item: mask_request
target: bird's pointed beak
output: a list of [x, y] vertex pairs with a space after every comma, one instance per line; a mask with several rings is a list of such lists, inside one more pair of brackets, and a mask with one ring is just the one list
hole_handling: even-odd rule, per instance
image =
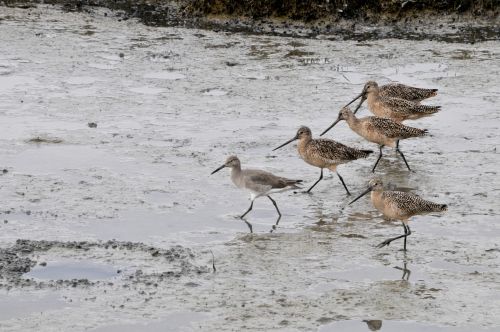
[[362, 193], [357, 197], [348, 204], [350, 205], [358, 200], [364, 196], [368, 193], [372, 191], [373, 188], [371, 186], [369, 187]]
[[322, 136], [332, 128], [339, 122], [341, 121], [340, 115], [334, 123], [333, 121], [333, 124], [328, 127], [324, 132], [319, 135]]
[[365, 91], [364, 90], [352, 100], [347, 104], [343, 107], [348, 107], [350, 105], [365, 94]]
[[216, 169], [212, 172], [211, 172], [210, 176], [211, 175], [219, 171], [225, 167], [227, 166], [224, 165], [222, 165]]
[[356, 113], [360, 108], [362, 104], [366, 99], [366, 94], [363, 94], [363, 95], [359, 103], [355, 109], [354, 108], [353, 114], [357, 114]]
[[281, 148], [294, 141], [298, 139], [298, 137], [296, 136], [294, 137], [281, 145], [276, 148], [275, 148], [271, 151], [274, 151]]

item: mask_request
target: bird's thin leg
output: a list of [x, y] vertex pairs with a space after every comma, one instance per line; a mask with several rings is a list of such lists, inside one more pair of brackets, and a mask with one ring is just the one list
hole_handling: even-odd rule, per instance
[[242, 219], [247, 225], [249, 227], [250, 233], [253, 233], [253, 228], [252, 224], [247, 221], [246, 219]]
[[251, 211], [253, 207], [253, 202], [254, 202], [252, 199], [251, 204], [247, 211], [242, 215], [239, 217], [242, 219]]
[[405, 278], [405, 272], [406, 274], [406, 281], [408, 281], [410, 277], [411, 272], [408, 268], [407, 270], [407, 264], [405, 261], [404, 266], [404, 273], [402, 278], [405, 279], [404, 276]]
[[[403, 224], [404, 230], [405, 228], [405, 233], [402, 235], [391, 238], [388, 239], [382, 242], [378, 245], [377, 244], [377, 248], [381, 248], [385, 246], [387, 246], [393, 241], [401, 238], [405, 238], [405, 240], [407, 236], [411, 234], [411, 231], [409, 231], [409, 227]], [[404, 250], [406, 250], [406, 246], [405, 245]]]
[[406, 251], [407, 234], [407, 228], [404, 222], [403, 221], [402, 226], [403, 226], [405, 235], [404, 240], [404, 251]]
[[336, 173], [338, 176], [345, 189], [347, 193], [347, 195], [351, 195], [343, 179], [339, 173], [337, 171]]
[[401, 156], [407, 167], [410, 172], [411, 170], [403, 153], [402, 152], [399, 148], [399, 139], [396, 144], [396, 150]]
[[405, 235], [404, 247], [404, 251], [406, 251], [406, 242], [407, 236], [411, 235], [411, 231], [409, 225], [404, 225], [406, 226], [405, 229], [406, 237]]
[[268, 194], [267, 196], [271, 201], [276, 209], [276, 210], [278, 213], [279, 217], [281, 217], [282, 216], [279, 209], [278, 208], [276, 201], [272, 199]]
[[379, 162], [382, 157], [382, 150], [384, 146], [385, 145], [380, 145], [379, 148], [379, 152], [380, 150], [379, 156], [376, 162], [373, 167], [372, 172], [373, 173], [374, 173], [377, 166]]
[[319, 179], [305, 192], [309, 193], [317, 184], [318, 183], [323, 179], [323, 170], [321, 167], [321, 171]]
[[277, 226], [278, 225], [282, 215], [281, 214], [279, 210], [276, 202], [269, 196], [267, 196], [272, 202], [277, 211], [279, 216], [278, 215], [278, 219], [277, 219], [275, 224], [273, 225], [271, 231], [269, 232], [273, 232], [273, 230], [275, 230]]

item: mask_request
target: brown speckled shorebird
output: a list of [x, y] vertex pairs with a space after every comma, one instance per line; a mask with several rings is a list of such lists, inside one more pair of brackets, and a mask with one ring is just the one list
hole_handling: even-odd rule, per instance
[[337, 166], [361, 158], [365, 158], [374, 151], [370, 150], [362, 150], [350, 147], [347, 146], [332, 140], [324, 139], [313, 139], [311, 131], [308, 127], [302, 126], [298, 130], [296, 135], [291, 139], [273, 150], [274, 151], [296, 140], [299, 140], [297, 147], [300, 157], [309, 164], [321, 168], [320, 178], [305, 192], [309, 193], [323, 177], [323, 169], [326, 168], [337, 174], [345, 189], [348, 195], [351, 195], [343, 179], [337, 171]]
[[[415, 103], [419, 103], [423, 100], [437, 95], [438, 89], [419, 88], [406, 85], [398, 83], [388, 83], [390, 84], [383, 85], [379, 87], [379, 95], [383, 97], [398, 98], [407, 100]], [[346, 106], [349, 105], [360, 97], [362, 97], [362, 94], [360, 94]], [[359, 106], [361, 105], [364, 100], [363, 98]]]
[[371, 112], [377, 116], [385, 118], [389, 118], [397, 122], [401, 122], [407, 120], [413, 120], [432, 115], [440, 110], [441, 106], [435, 106], [423, 105], [404, 99], [384, 96], [380, 94], [380, 89], [377, 83], [373, 81], [370, 81], [365, 84], [363, 92], [345, 106], [347, 106], [359, 98], [362, 99], [354, 111], [354, 115], [357, 112], [364, 100], [368, 100], [368, 107]]
[[388, 218], [402, 221], [404, 231], [404, 235], [398, 236], [385, 240], [376, 247], [381, 248], [389, 244], [396, 239], [404, 238], [404, 249], [406, 252], [406, 242], [407, 238], [411, 233], [408, 223], [408, 219], [416, 215], [438, 212], [442, 212], [447, 210], [447, 204], [439, 204], [426, 200], [415, 194], [406, 192], [394, 191], [384, 191], [381, 179], [372, 179], [369, 183], [368, 189], [362, 193], [355, 199], [348, 204], [350, 205], [371, 191], [371, 201], [375, 208]]
[[379, 156], [371, 171], [374, 172], [382, 156], [382, 150], [384, 146], [396, 148], [396, 151], [400, 154], [408, 169], [411, 170], [402, 151], [399, 148], [399, 140], [415, 137], [418, 137], [426, 135], [427, 131], [426, 129], [420, 129], [407, 126], [398, 123], [390, 119], [388, 119], [372, 116], [361, 118], [357, 118], [355, 114], [348, 108], [344, 107], [339, 113], [337, 120], [319, 136], [322, 136], [342, 120], [346, 121], [351, 129], [359, 135], [371, 142], [379, 144]]
[[[243, 169], [242, 171], [240, 160], [235, 156], [229, 156], [224, 164], [214, 170], [211, 174], [213, 174], [226, 167], [231, 168], [231, 180], [238, 188], [250, 191], [251, 204], [247, 211], [239, 218], [243, 219], [252, 209], [254, 200], [259, 197], [264, 196], [268, 197], [273, 204], [278, 214], [279, 215], [275, 225], [277, 225], [281, 217], [281, 214], [276, 202], [269, 195], [273, 193], [281, 192], [292, 189], [299, 189], [300, 187], [296, 185], [303, 181], [301, 180], [294, 180], [276, 176], [268, 172], [254, 169]], [[251, 233], [253, 230], [251, 224], [244, 220], [250, 229]]]

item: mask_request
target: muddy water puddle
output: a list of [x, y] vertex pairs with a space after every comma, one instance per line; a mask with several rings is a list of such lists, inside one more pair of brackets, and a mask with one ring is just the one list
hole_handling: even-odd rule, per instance
[[25, 278], [31, 278], [39, 280], [66, 280], [77, 279], [104, 280], [114, 278], [118, 276], [122, 271], [113, 266], [107, 265], [92, 261], [76, 261], [66, 260], [64, 261], [55, 261], [45, 262], [41, 265], [36, 266], [27, 273], [22, 276]]
[[[3, 261], [28, 259], [36, 262], [25, 275], [41, 282], [26, 282], [12, 264], [16, 277], [0, 281], [5, 294], [4, 315], [0, 317], [0, 330], [149, 331], [172, 330], [377, 330], [447, 330], [494, 329], [500, 326], [500, 279], [498, 204], [500, 183], [496, 167], [500, 163], [498, 93], [500, 45], [493, 41], [473, 45], [387, 39], [362, 44], [351, 41], [330, 41], [323, 38], [294, 40], [286, 38], [143, 26], [133, 20], [119, 21], [99, 9], [86, 13], [66, 13], [44, 6], [27, 10], [0, 7], [0, 43], [9, 47], [0, 48], [0, 170], [0, 211], [0, 246], [5, 249]], [[372, 78], [382, 84], [392, 81], [439, 89], [439, 95], [425, 102], [444, 107], [438, 115], [407, 124], [428, 129], [432, 136], [400, 143], [413, 172], [409, 173], [396, 153], [387, 148], [376, 172], [389, 187], [413, 192], [450, 206], [447, 214], [414, 217], [406, 255], [401, 250], [401, 241], [379, 250], [375, 246], [386, 238], [401, 234], [401, 224], [383, 219], [366, 198], [351, 206], [337, 177], [329, 171], [310, 195], [290, 192], [274, 195], [283, 215], [275, 230], [276, 212], [269, 200], [257, 199], [247, 221], [253, 225], [254, 235], [239, 217], [250, 205], [247, 195], [235, 189], [226, 170], [209, 176], [230, 154], [238, 154], [244, 167], [261, 168], [287, 177], [303, 179], [306, 188], [319, 178], [319, 171], [300, 160], [293, 145], [272, 153], [272, 149], [292, 137], [300, 125], [309, 125], [315, 137], [335, 119], [341, 106], [361, 91], [363, 84]], [[338, 167], [353, 195], [364, 190], [375, 157]], [[344, 122], [327, 135], [350, 146], [377, 149], [351, 132]], [[36, 242], [25, 251], [12, 252], [17, 239], [52, 240], [53, 251]], [[101, 243], [114, 239], [122, 244], [105, 248]], [[86, 251], [67, 244], [84, 240]], [[78, 278], [89, 279], [88, 283], [71, 283]]]

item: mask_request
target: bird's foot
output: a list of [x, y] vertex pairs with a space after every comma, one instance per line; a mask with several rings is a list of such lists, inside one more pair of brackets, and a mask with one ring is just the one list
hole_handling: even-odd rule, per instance
[[392, 239], [388, 239], [384, 241], [377, 245], [377, 249], [378, 247], [379, 249], [389, 245], [392, 241]]

